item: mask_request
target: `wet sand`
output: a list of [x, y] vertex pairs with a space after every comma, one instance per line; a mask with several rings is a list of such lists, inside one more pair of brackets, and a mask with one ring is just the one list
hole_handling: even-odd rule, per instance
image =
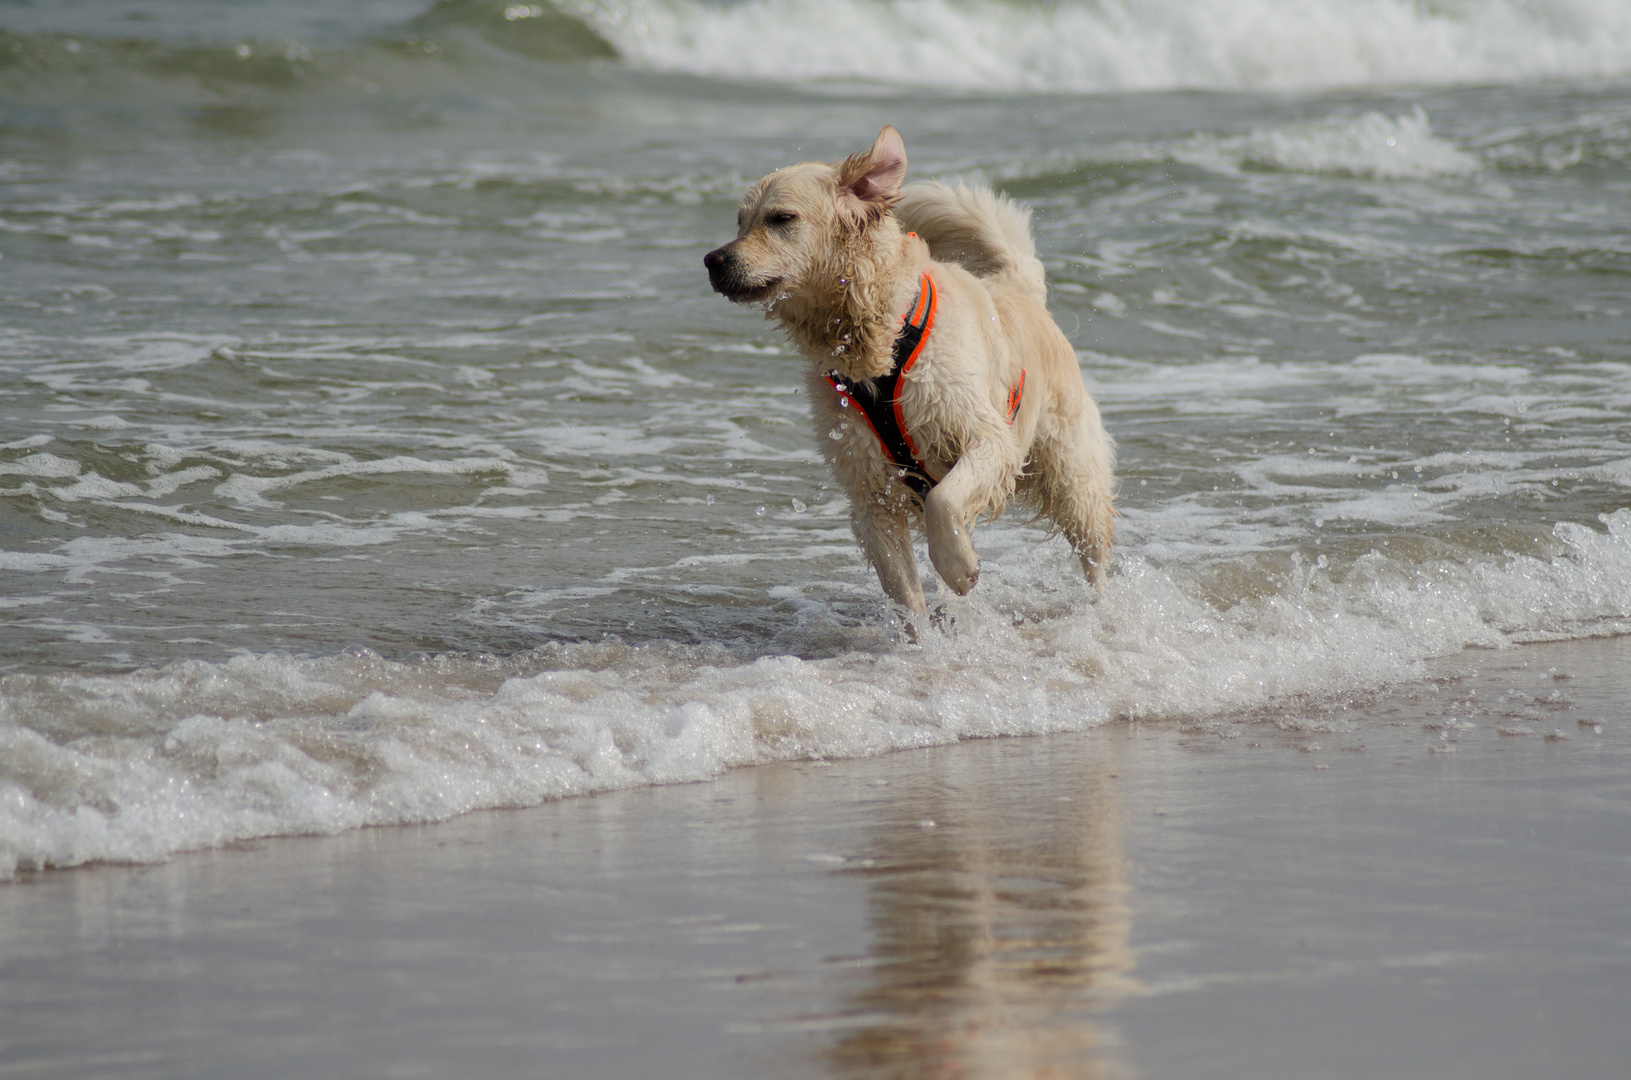
[[1631, 637], [1467, 654], [1435, 665], [1433, 679], [1343, 706], [1294, 708], [1192, 728], [1154, 719], [1073, 735], [983, 741], [874, 759], [745, 769], [711, 783], [628, 791], [422, 827], [379, 829], [191, 854], [162, 865], [39, 873], [0, 887], [0, 1077], [694, 1077], [1603, 1078], [1624, 1076], [1631, 1047]]

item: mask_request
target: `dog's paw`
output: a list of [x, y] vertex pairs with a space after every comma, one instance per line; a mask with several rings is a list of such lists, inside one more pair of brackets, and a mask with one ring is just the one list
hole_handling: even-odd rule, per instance
[[937, 545], [931, 538], [930, 545], [930, 558], [936, 570], [944, 581], [959, 595], [967, 595], [978, 582], [980, 572], [978, 559], [968, 538], [965, 530], [955, 530], [949, 541]]
[[931, 503], [927, 516], [926, 529], [931, 562], [943, 580], [959, 595], [966, 595], [979, 580], [979, 561], [973, 547], [969, 530]]

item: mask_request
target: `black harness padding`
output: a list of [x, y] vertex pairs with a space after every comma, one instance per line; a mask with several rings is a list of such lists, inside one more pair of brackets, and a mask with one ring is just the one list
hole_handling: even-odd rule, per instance
[[883, 375], [848, 386], [837, 370], [827, 372], [826, 376], [843, 402], [859, 409], [872, 428], [886, 454], [897, 469], [897, 476], [913, 493], [914, 502], [921, 508], [928, 493], [937, 483], [917, 456], [904, 428], [899, 403], [899, 381], [916, 359], [932, 323], [938, 297], [932, 280], [925, 272], [921, 279], [920, 290], [908, 318], [893, 344], [891, 370]]
[[900, 373], [896, 370], [868, 382], [858, 384], [850, 396], [852, 403], [861, 409], [868, 419], [892, 462], [899, 470], [899, 479], [914, 492], [919, 503], [937, 483], [911, 452], [897, 418], [894, 406]]

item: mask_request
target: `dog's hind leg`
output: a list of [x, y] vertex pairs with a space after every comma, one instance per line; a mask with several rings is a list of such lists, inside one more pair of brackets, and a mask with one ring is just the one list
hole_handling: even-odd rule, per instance
[[868, 497], [852, 495], [852, 528], [865, 556], [876, 572], [881, 586], [888, 597], [914, 614], [924, 614], [927, 609], [912, 547], [911, 533], [904, 510], [885, 505], [861, 502]]
[[1097, 592], [1103, 593], [1114, 533], [1114, 449], [1091, 400], [1086, 400], [1080, 414], [1073, 419], [1050, 417], [1040, 427], [1030, 456], [1028, 489], [1038, 497], [1043, 515], [1052, 520], [1073, 547]]

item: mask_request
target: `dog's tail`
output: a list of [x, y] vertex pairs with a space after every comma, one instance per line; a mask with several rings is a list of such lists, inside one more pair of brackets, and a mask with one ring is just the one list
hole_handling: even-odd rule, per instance
[[928, 244], [933, 259], [958, 263], [977, 276], [1012, 275], [1044, 301], [1046, 297], [1045, 275], [1030, 232], [1030, 211], [982, 185], [971, 187], [960, 182], [956, 187], [932, 181], [907, 185], [895, 206], [895, 214], [908, 230], [915, 232]]

